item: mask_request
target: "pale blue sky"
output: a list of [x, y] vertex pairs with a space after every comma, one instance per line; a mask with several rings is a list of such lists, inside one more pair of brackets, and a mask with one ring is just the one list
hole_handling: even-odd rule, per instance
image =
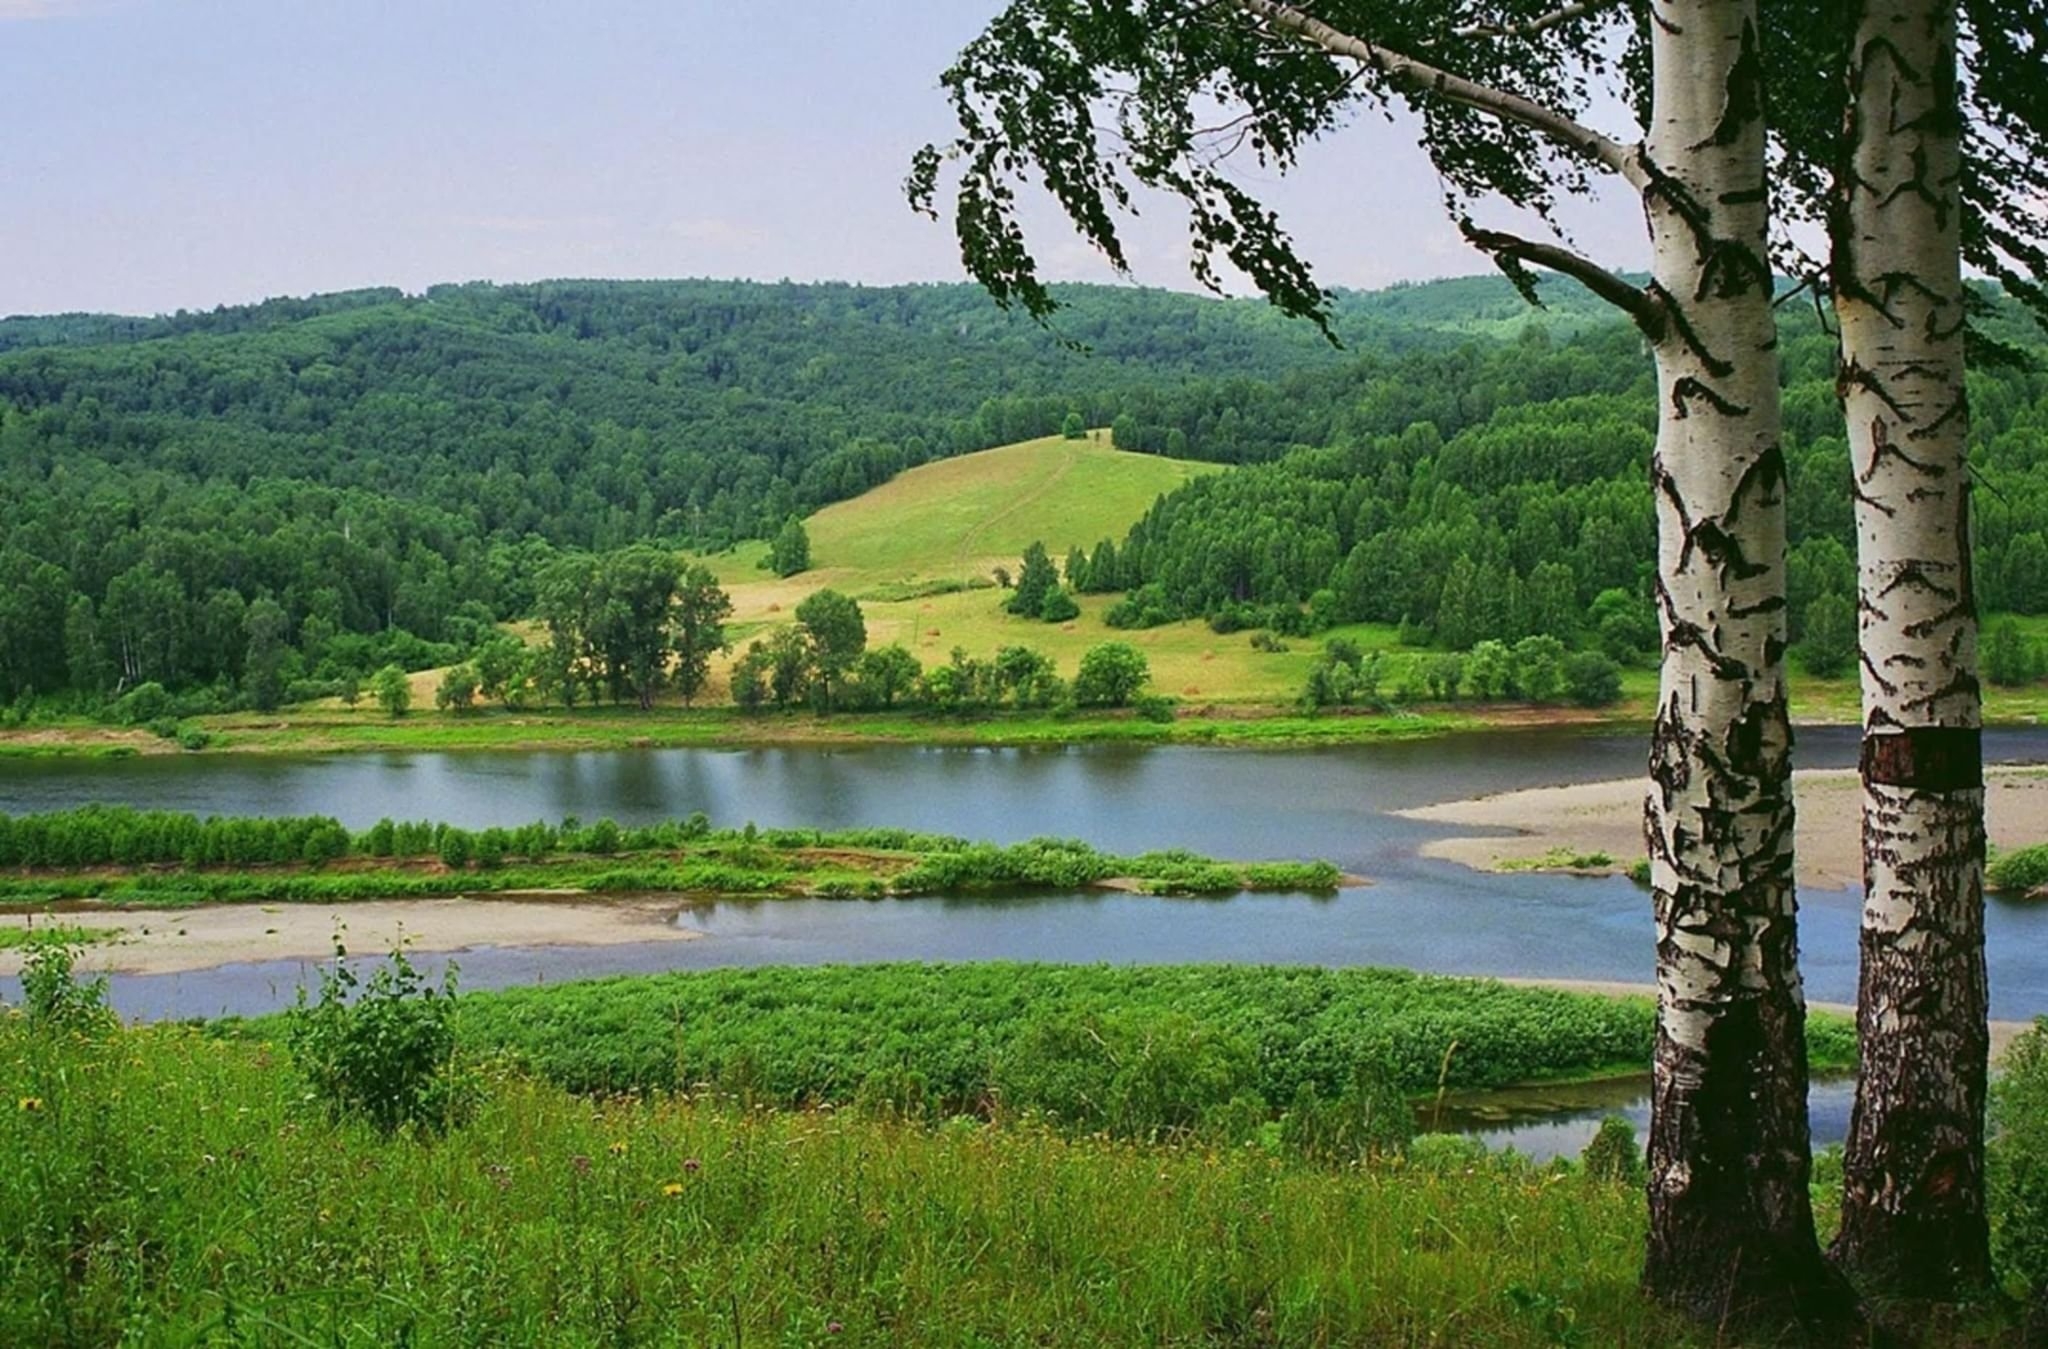
[[[697, 276], [895, 281], [960, 279], [949, 230], [909, 214], [899, 188], [912, 150], [952, 129], [935, 77], [996, 7], [996, 0], [802, 0], [775, 6], [667, 0], [0, 0], [0, 314], [86, 309], [149, 312], [384, 283], [414, 289], [443, 280]], [[1363, 286], [1483, 270], [1441, 214], [1434, 178], [1406, 129], [1371, 119], [1319, 149], [1286, 184], [1249, 181], [1283, 209], [1327, 283]], [[1139, 281], [1186, 287], [1184, 226], [1164, 203], [1134, 233]], [[1625, 206], [1575, 212], [1580, 241], [1616, 265], [1641, 265], [1640, 218]], [[1048, 212], [1032, 240], [1050, 275], [1110, 280], [1107, 270]]]

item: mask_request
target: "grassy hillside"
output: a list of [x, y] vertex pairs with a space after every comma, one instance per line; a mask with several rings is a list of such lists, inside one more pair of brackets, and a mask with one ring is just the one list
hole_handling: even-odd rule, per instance
[[[919, 595], [920, 583], [987, 581], [998, 564], [1014, 572], [1025, 546], [1041, 540], [1058, 561], [1071, 546], [1091, 547], [1102, 538], [1120, 539], [1162, 493], [1219, 469], [1215, 465], [1113, 451], [1099, 431], [1082, 443], [1051, 436], [923, 466], [847, 502], [828, 507], [807, 519], [815, 567], [795, 577], [776, 579], [757, 566], [766, 545], [748, 544], [711, 559], [735, 601], [734, 632], [750, 638], [788, 621], [797, 603], [818, 589], [831, 587], [861, 598], [871, 646], [900, 641], [928, 665], [944, 662], [955, 645], [981, 657], [1014, 642], [1043, 649], [1070, 675], [1087, 647], [1112, 638], [1130, 641], [1148, 654], [1157, 687], [1184, 697], [1239, 702], [1282, 702], [1296, 694], [1313, 658], [1312, 643], [1280, 655], [1254, 652], [1243, 634], [1220, 638], [1197, 620], [1127, 634], [1114, 632], [1100, 621], [1113, 596], [1081, 596], [1082, 618], [1057, 626], [1004, 613], [1004, 593], [991, 587]], [[1357, 630], [1376, 646], [1392, 641], [1392, 631]], [[713, 697], [723, 697], [726, 663], [714, 678]]]
[[992, 564], [1013, 564], [1029, 543], [1042, 540], [1058, 559], [1072, 546], [1091, 547], [1102, 538], [1120, 538], [1160, 495], [1221, 466], [1114, 451], [1106, 432], [1097, 430], [1086, 442], [1047, 437], [915, 468], [853, 500], [826, 507], [808, 521], [814, 559], [827, 568], [854, 570], [867, 580], [986, 577]]

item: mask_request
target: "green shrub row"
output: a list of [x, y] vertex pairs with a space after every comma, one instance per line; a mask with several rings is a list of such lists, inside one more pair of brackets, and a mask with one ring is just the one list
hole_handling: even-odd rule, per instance
[[[1357, 1094], [1361, 1071], [1410, 1094], [1446, 1087], [1483, 1088], [1545, 1078], [1648, 1069], [1653, 1029], [1652, 1003], [1389, 970], [1227, 966], [1059, 966], [992, 963], [753, 969], [611, 979], [468, 995], [460, 1019], [461, 1041], [473, 1051], [501, 1052], [574, 1091], [662, 1091], [703, 1083], [783, 1105], [882, 1099], [929, 1116], [1043, 1109], [1077, 1125], [1141, 1131], [1235, 1107], [1265, 1118], [1308, 1094], [1329, 1102]], [[1815, 1017], [1810, 1034], [1817, 1063], [1842, 1064], [1853, 1059], [1853, 1028], [1838, 1018]]]

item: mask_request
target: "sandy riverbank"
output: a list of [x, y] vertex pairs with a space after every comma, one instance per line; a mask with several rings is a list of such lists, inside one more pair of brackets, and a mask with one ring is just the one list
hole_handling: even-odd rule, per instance
[[[1653, 999], [1657, 996], [1656, 985], [1621, 981], [1568, 979], [1533, 977], [1501, 977], [1499, 982], [1515, 986], [1558, 989], [1562, 991], [1588, 993], [1608, 997], [1637, 997]], [[2001, 1059], [2016, 1038], [2034, 1026], [2030, 1021], [1994, 1020], [1989, 1022], [1990, 1042], [1990, 1057], [1994, 1062]], [[1851, 1003], [1809, 1002], [1808, 1009], [1850, 1017], [1855, 1016], [1855, 1008]]]
[[[330, 955], [337, 930], [352, 953], [373, 954], [388, 951], [403, 939], [414, 951], [449, 952], [480, 946], [599, 946], [696, 939], [700, 935], [670, 925], [675, 903], [664, 900], [542, 899], [530, 895], [514, 899], [460, 898], [266, 906], [238, 904], [167, 910], [108, 910], [34, 918], [39, 925], [52, 922], [119, 931], [119, 937], [90, 944], [78, 962], [84, 971], [135, 974], [186, 972], [242, 962], [321, 959]], [[0, 976], [19, 972], [21, 951], [0, 951]], [[27, 915], [0, 915], [0, 924], [20, 926], [32, 921]]]
[[[1397, 812], [1410, 819], [1515, 832], [1435, 840], [1422, 847], [1423, 854], [1483, 869], [1503, 869], [1503, 863], [1539, 857], [1557, 850], [1575, 853], [1607, 852], [1618, 872], [1643, 854], [1642, 817], [1645, 783], [1637, 778], [1527, 790]], [[1795, 773], [1798, 874], [1803, 885], [1832, 888], [1856, 885], [1860, 879], [1860, 795], [1854, 770], [1812, 770]], [[1993, 848], [2014, 848], [2048, 841], [2048, 768], [1987, 768], [1987, 827]]]

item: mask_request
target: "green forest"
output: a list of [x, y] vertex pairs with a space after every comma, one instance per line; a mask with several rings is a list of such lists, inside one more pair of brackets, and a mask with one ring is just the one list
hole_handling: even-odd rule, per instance
[[[1071, 288], [1051, 329], [999, 311], [974, 287], [575, 282], [360, 292], [137, 320], [88, 315], [0, 320], [0, 702], [90, 709], [139, 686], [162, 685], [185, 715], [347, 693], [382, 668], [425, 669], [475, 656], [503, 621], [564, 612], [563, 578], [590, 573], [572, 557], [645, 543], [706, 550], [783, 531], [790, 519], [930, 460], [1086, 425], [1110, 427], [1120, 448], [1247, 466], [1189, 484], [1066, 571], [1078, 592], [1130, 591], [1108, 616], [1119, 627], [1205, 615], [1220, 631], [1269, 626], [1293, 633], [1357, 619], [1406, 624], [1411, 639], [1455, 651], [1542, 634], [1626, 659], [1656, 640], [1647, 587], [1654, 527], [1644, 475], [1655, 419], [1650, 367], [1634, 334], [1573, 289], [1532, 314], [1502, 281], [1467, 279], [1338, 297], [1338, 348], [1262, 304], [1133, 289]], [[1851, 500], [1828, 335], [1808, 312], [1784, 318], [1793, 631], [1832, 673], [1853, 646]], [[2048, 374], [2001, 367], [1972, 374], [1980, 589], [1993, 612], [2048, 612]], [[2036, 654], [1993, 626], [1992, 675], [2031, 677]], [[2048, 349], [2013, 312], [2001, 331]]]

